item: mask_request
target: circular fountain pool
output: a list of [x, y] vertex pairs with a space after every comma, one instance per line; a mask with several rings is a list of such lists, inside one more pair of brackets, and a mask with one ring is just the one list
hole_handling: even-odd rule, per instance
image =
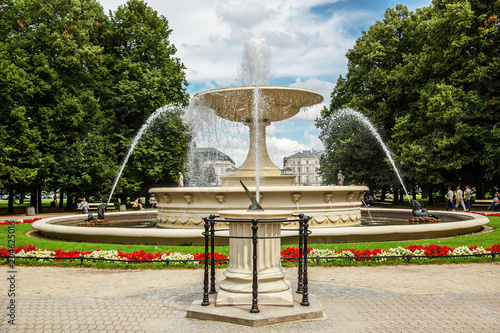
[[[109, 213], [105, 216], [111, 225], [107, 227], [77, 227], [76, 223], [84, 219], [83, 215], [71, 215], [54, 217], [40, 220], [33, 223], [33, 228], [48, 237], [73, 241], [132, 244], [159, 244], [180, 245], [184, 244], [203, 245], [204, 239], [202, 234], [203, 228], [169, 229], [141, 228], [129, 228], [117, 227], [115, 223], [140, 223], [156, 219], [157, 211]], [[392, 225], [361, 227], [349, 227], [311, 228], [312, 233], [309, 238], [309, 243], [330, 243], [380, 241], [420, 239], [448, 237], [481, 231], [489, 221], [486, 217], [479, 215], [454, 212], [435, 211], [431, 214], [439, 215], [444, 223], [412, 225]], [[402, 220], [411, 218], [411, 210], [395, 209], [369, 209], [371, 216], [374, 220]], [[297, 238], [283, 238], [283, 244], [297, 244]], [[362, 209], [362, 217], [369, 217], [366, 209]], [[283, 235], [287, 234], [285, 225]], [[222, 243], [217, 245], [226, 245]]]

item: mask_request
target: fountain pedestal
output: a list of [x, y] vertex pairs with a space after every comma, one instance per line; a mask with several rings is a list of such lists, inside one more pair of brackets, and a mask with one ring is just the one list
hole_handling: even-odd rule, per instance
[[281, 246], [281, 223], [276, 221], [289, 219], [292, 215], [292, 211], [252, 211], [239, 210], [235, 211], [220, 211], [219, 215], [229, 223], [230, 248], [229, 265], [224, 274], [225, 278], [220, 284], [215, 306], [232, 305], [246, 305], [252, 304], [253, 258], [252, 229], [252, 223], [243, 221], [258, 220], [257, 264], [258, 280], [258, 303], [262, 305], [270, 305], [293, 306], [293, 294], [290, 282], [285, 279], [285, 273], [281, 265], [280, 254]]

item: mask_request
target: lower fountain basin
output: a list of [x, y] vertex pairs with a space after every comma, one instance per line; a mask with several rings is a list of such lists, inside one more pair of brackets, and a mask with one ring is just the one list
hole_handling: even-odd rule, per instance
[[[316, 228], [344, 227], [359, 226], [361, 217], [360, 208], [362, 204], [360, 200], [368, 189], [366, 186], [261, 186], [259, 193], [259, 202], [265, 210], [291, 211], [295, 213], [302, 213], [311, 217], [310, 226]], [[153, 188], [149, 191], [155, 194], [158, 211], [158, 228], [199, 228], [204, 225], [202, 218], [223, 210], [244, 210], [248, 209], [250, 202], [246, 193], [241, 187], [186, 187], [176, 188], [166, 187], [164, 188]], [[255, 194], [255, 188], [249, 187], [250, 191]], [[297, 227], [296, 223], [289, 226]]]
[[[312, 233], [309, 237], [309, 243], [335, 243], [422, 239], [446, 237], [451, 237], [481, 231], [484, 225], [489, 224], [489, 219], [483, 215], [453, 212], [433, 211], [430, 213], [440, 216], [444, 223], [431, 224], [376, 226], [366, 227], [346, 227], [342, 228], [334, 227], [311, 228]], [[134, 228], [96, 227], [85, 227], [69, 226], [86, 218], [81, 215], [68, 215], [43, 219], [33, 223], [33, 228], [48, 237], [73, 241], [108, 243], [133, 244], [204, 245], [204, 239], [202, 234], [203, 226], [197, 228], [141, 229]], [[156, 218], [156, 212], [152, 211], [137, 212], [107, 213], [106, 218], [109, 222], [121, 220], [147, 221]], [[370, 213], [374, 219], [379, 217], [390, 218], [404, 218], [408, 219], [412, 216], [411, 209], [369, 209]], [[297, 238], [282, 238], [282, 244], [297, 244]], [[218, 245], [227, 245], [227, 240], [217, 238]], [[288, 231], [284, 230], [281, 234], [286, 235]]]

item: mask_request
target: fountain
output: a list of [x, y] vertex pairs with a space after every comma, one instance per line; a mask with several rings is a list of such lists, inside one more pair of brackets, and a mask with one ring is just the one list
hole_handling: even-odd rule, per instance
[[219, 118], [245, 125], [249, 128], [250, 146], [244, 163], [235, 171], [235, 175], [221, 177], [223, 188], [196, 187], [174, 188], [153, 188], [149, 191], [155, 194], [158, 208], [158, 227], [174, 229], [183, 228], [202, 228], [202, 218], [220, 210], [229, 210], [246, 209], [246, 195], [239, 185], [239, 181], [247, 183], [263, 207], [267, 209], [297, 212], [299, 206], [300, 212], [312, 217], [310, 224], [312, 228], [360, 225], [360, 200], [368, 188], [364, 186], [328, 186], [300, 187], [292, 186], [295, 175], [282, 175], [280, 170], [270, 159], [266, 145], [266, 127], [272, 123], [286, 120], [298, 114], [302, 108], [321, 103], [324, 97], [313, 91], [300, 88], [272, 86], [266, 85], [269, 75], [268, 49], [263, 40], [251, 40], [246, 44], [245, 59], [242, 65], [243, 80], [252, 85], [246, 86], [216, 89], [200, 93], [194, 96], [190, 107], [201, 110], [212, 109]]
[[[224, 210], [247, 210], [248, 197], [239, 184], [240, 179], [246, 183], [264, 209], [295, 213], [299, 212], [311, 217], [309, 224], [312, 231], [310, 242], [318, 243], [396, 240], [447, 237], [479, 231], [490, 220], [477, 215], [439, 212], [443, 222], [435, 225], [387, 226], [360, 228], [362, 196], [369, 189], [364, 186], [292, 186], [293, 176], [281, 175], [279, 168], [270, 161], [265, 140], [265, 129], [272, 122], [283, 121], [296, 115], [302, 107], [313, 105], [322, 102], [322, 96], [311, 90], [297, 88], [269, 86], [265, 80], [269, 68], [267, 60], [268, 53], [258, 42], [257, 52], [248, 47], [249, 60], [241, 71], [246, 75], [248, 86], [218, 89], [200, 93], [193, 98], [193, 106], [202, 109], [212, 108], [217, 115], [234, 123], [241, 123], [249, 127], [250, 147], [246, 160], [233, 177], [225, 177], [223, 187], [186, 187], [154, 188], [149, 191], [156, 196], [158, 212], [147, 211], [141, 212], [107, 213], [106, 218], [112, 226], [115, 221], [148, 221], [156, 218], [159, 229], [142, 229], [82, 227], [72, 226], [83, 219], [77, 215], [52, 217], [35, 222], [32, 227], [49, 237], [78, 241], [147, 244], [203, 244], [203, 217]], [[390, 216], [408, 219], [408, 210], [369, 209], [372, 216], [376, 218]], [[136, 142], [152, 121], [164, 112], [160, 110], [155, 112], [138, 133], [114, 183], [113, 190]], [[297, 229], [298, 224], [284, 222], [283, 235], [288, 232], [286, 228]], [[296, 244], [296, 238], [284, 238], [283, 242]], [[254, 56], [263, 56], [256, 60]], [[228, 244], [221, 241], [216, 244]]]

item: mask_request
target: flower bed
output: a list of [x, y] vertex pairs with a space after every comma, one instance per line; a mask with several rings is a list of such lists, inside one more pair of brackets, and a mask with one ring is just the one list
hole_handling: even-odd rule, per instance
[[21, 221], [8, 221], [0, 222], [0, 225], [17, 224], [32, 223], [38, 220], [41, 220], [41, 218], [34, 218], [32, 219], [24, 219]]
[[[380, 260], [386, 260], [382, 257], [398, 257], [403, 260], [409, 256], [413, 258], [428, 258], [444, 256], [455, 256], [500, 253], [500, 244], [496, 244], [491, 247], [486, 248], [475, 246], [464, 246], [453, 249], [447, 246], [429, 245], [424, 247], [419, 245], [411, 245], [405, 248], [402, 247], [392, 248], [386, 251], [380, 249], [368, 250], [360, 250], [346, 249], [338, 251], [326, 249], [322, 249], [308, 248], [308, 257], [311, 259], [317, 258], [320, 262], [326, 262], [342, 258], [352, 258], [356, 260], [361, 260], [374, 259], [378, 256]], [[37, 249], [34, 245], [15, 247], [14, 252], [17, 257], [35, 257], [39, 260], [49, 260], [44, 258], [61, 258], [59, 259], [72, 258], [77, 261], [80, 257], [108, 260], [112, 261], [139, 262], [164, 262], [168, 260], [173, 264], [178, 264], [184, 262], [192, 262], [195, 264], [203, 263], [204, 257], [204, 253], [184, 254], [177, 252], [159, 253], [149, 253], [142, 250], [138, 252], [128, 253], [123, 253], [117, 250], [110, 250], [106, 251], [100, 250], [83, 252], [81, 251], [64, 251], [60, 249], [52, 251], [43, 249]], [[285, 261], [293, 262], [297, 260], [299, 253], [299, 248], [289, 247], [281, 251], [281, 257]], [[217, 264], [223, 264], [227, 263], [228, 256], [216, 252], [214, 255]], [[11, 252], [8, 248], [0, 248], [0, 256], [8, 256]]]
[[471, 211], [467, 211], [464, 213], [469, 213], [476, 214], [484, 216], [493, 216], [497, 217], [500, 216], [500, 213], [487, 213]]
[[[204, 260], [204, 254], [183, 254], [178, 252], [156, 253], [149, 253], [142, 250], [138, 252], [126, 253], [116, 250], [100, 250], [83, 252], [81, 251], [64, 251], [60, 249], [52, 251], [44, 249], [38, 249], [32, 245], [28, 246], [22, 246], [14, 248], [14, 252], [17, 257], [31, 257], [42, 258], [39, 260], [47, 260], [45, 258], [58, 258], [62, 259], [67, 258], [73, 258], [75, 261], [81, 257], [87, 258], [102, 259], [112, 261], [146, 262], [166, 262], [168, 259], [173, 264], [178, 264], [184, 262], [193, 262], [194, 264], [198, 264], [198, 260]], [[0, 248], [0, 256], [7, 256], [12, 252], [8, 249]], [[227, 259], [227, 256], [217, 253], [216, 252], [215, 258], [220, 259]], [[217, 264], [225, 263], [225, 260], [221, 261], [218, 261]]]
[[[373, 259], [377, 257], [381, 260], [387, 260], [383, 257], [396, 257], [403, 260], [409, 257], [417, 259], [424, 259], [436, 257], [450, 256], [478, 255], [496, 253], [500, 253], [500, 244], [496, 244], [491, 247], [486, 248], [475, 246], [462, 246], [454, 249], [446, 246], [430, 245], [424, 247], [419, 245], [411, 245], [405, 248], [402, 247], [392, 248], [387, 251], [379, 249], [370, 250], [368, 249], [362, 251], [360, 250], [347, 249], [338, 251], [326, 249], [311, 249], [308, 253], [309, 259], [319, 258], [319, 262], [326, 262], [336, 260], [335, 258], [347, 258], [352, 257], [356, 260], [362, 260]], [[292, 252], [289, 248], [282, 251], [282, 256]]]

